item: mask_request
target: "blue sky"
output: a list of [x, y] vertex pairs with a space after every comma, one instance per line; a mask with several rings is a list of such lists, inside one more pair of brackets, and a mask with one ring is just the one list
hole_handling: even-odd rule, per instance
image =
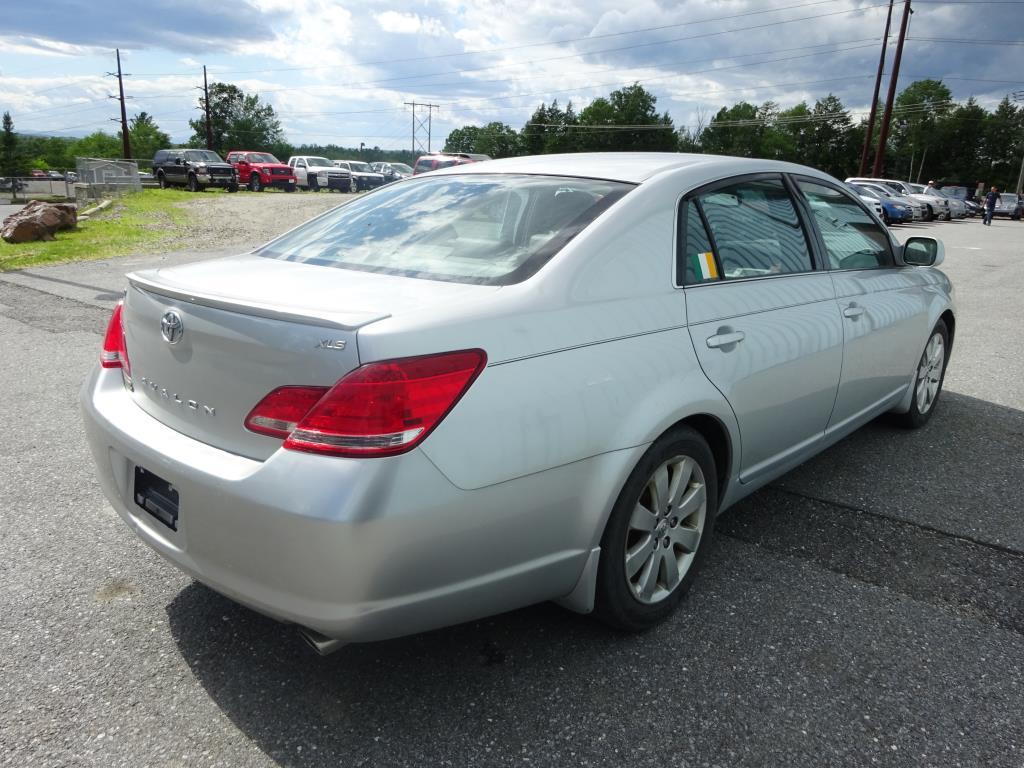
[[[520, 129], [540, 101], [572, 102], [579, 108], [615, 88], [638, 81], [657, 95], [659, 109], [668, 110], [678, 125], [692, 125], [739, 100], [779, 102], [783, 108], [833, 92], [857, 114], [868, 106], [885, 18], [886, 0], [686, 0], [682, 2], [586, 0], [436, 0], [404, 3], [373, 0], [154, 0], [116, 3], [105, 0], [38, 0], [7, 4], [0, 29], [0, 110], [10, 110], [18, 130], [80, 136], [98, 129], [114, 131], [116, 81], [103, 75], [115, 68], [113, 49], [120, 46], [130, 115], [145, 110], [178, 142], [187, 139], [205, 63], [211, 81], [224, 80], [258, 94], [276, 107], [290, 141], [409, 148], [411, 124], [407, 101], [434, 103], [433, 148], [455, 127], [498, 120]], [[1024, 85], [1024, 2], [916, 1], [901, 71], [900, 86], [922, 77], [944, 78], [958, 100], [973, 95], [988, 107]], [[897, 1], [892, 34], [898, 29], [901, 3]]]

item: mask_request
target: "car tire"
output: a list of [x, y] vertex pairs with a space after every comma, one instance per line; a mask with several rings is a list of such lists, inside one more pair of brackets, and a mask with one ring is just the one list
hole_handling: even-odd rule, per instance
[[263, 189], [260, 178], [259, 174], [255, 173], [250, 174], [249, 186], [250, 190], [254, 192], [261, 192]]
[[905, 413], [896, 415], [897, 424], [909, 429], [916, 429], [924, 426], [931, 418], [942, 390], [946, 366], [948, 362], [949, 336], [945, 323], [940, 320], [933, 329], [915, 368], [913, 387], [910, 409]]
[[157, 175], [157, 181], [159, 189], [167, 189], [168, 185], [164, 174], [161, 170]]
[[189, 174], [187, 184], [188, 191], [195, 193], [201, 191], [201, 188], [198, 182], [197, 177], [193, 174]]
[[595, 598], [595, 615], [606, 624], [624, 631], [643, 631], [664, 620], [687, 593], [708, 550], [718, 504], [717, 476], [713, 455], [705, 439], [690, 428], [683, 426], [671, 429], [648, 448], [627, 480], [614, 506], [602, 537]]
[[239, 187], [238, 183], [231, 183], [227, 188], [227, 192], [231, 193], [235, 193], [239, 191]]
[[882, 217], [883, 223], [887, 226], [891, 224], [891, 220], [887, 213], [883, 210]]
[[317, 181], [315, 177], [308, 179], [308, 188], [310, 192], [319, 192], [319, 186]]
[[349, 193], [358, 193], [359, 189], [357, 180], [354, 178], [350, 178], [349, 189]]
[[297, 188], [293, 185], [289, 185], [284, 187], [284, 191], [290, 193], [295, 192]]

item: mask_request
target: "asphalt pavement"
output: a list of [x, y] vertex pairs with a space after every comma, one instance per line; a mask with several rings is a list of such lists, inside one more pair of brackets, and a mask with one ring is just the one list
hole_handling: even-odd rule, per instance
[[0, 764], [14, 766], [787, 766], [1024, 766], [1024, 329], [1024, 224], [998, 219], [991, 228], [969, 220], [897, 228], [898, 235], [934, 234], [946, 241], [946, 270], [958, 288], [959, 311], [954, 350], [939, 408], [926, 429], [907, 433], [880, 419], [723, 515], [707, 565], [688, 599], [667, 623], [641, 636], [622, 635], [548, 604], [423, 635], [345, 649], [325, 659], [311, 654], [289, 628], [246, 610], [187, 578], [138, 541], [107, 505], [95, 480], [77, 409], [77, 388], [96, 359], [109, 312], [132, 268], [212, 257], [208, 252], [147, 256], [0, 273], [0, 421], [5, 427], [0, 459]]

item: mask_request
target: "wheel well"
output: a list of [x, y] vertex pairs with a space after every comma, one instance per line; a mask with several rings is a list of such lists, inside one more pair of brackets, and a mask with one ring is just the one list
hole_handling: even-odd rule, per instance
[[947, 309], [940, 317], [947, 329], [948, 335], [948, 346], [950, 351], [952, 350], [955, 333], [955, 319], [952, 311]]
[[688, 426], [696, 431], [707, 441], [715, 461], [718, 484], [718, 497], [720, 501], [723, 497], [729, 480], [732, 458], [731, 444], [727, 429], [717, 418], [704, 414], [699, 414], [682, 419], [679, 424]]

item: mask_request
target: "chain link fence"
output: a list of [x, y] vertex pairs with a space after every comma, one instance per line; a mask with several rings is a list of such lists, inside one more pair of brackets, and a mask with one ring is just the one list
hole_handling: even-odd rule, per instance
[[79, 202], [119, 196], [129, 192], [137, 192], [143, 190], [137, 161], [131, 160], [118, 160], [80, 157], [76, 159], [77, 180], [74, 185], [74, 196]]

